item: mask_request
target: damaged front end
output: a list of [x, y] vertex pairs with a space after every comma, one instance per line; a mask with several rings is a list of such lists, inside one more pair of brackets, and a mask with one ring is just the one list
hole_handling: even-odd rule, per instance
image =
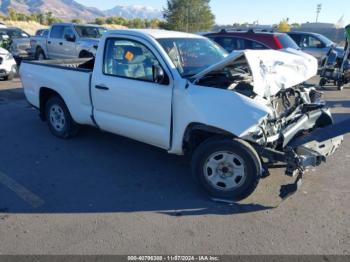
[[316, 134], [322, 134], [321, 130], [325, 128], [333, 129], [333, 120], [330, 111], [326, 106], [324, 101], [321, 100], [322, 94], [313, 88], [307, 88], [301, 85], [296, 87], [279, 92], [271, 101], [271, 105], [274, 109], [274, 114], [269, 116], [258, 126], [256, 130], [242, 137], [254, 144], [260, 155], [270, 163], [282, 162], [286, 163], [286, 175], [291, 176], [304, 172], [304, 170], [310, 167], [315, 167], [326, 161], [326, 157], [333, 154], [342, 142], [343, 138], [336, 128], [334, 128], [334, 133], [325, 139]]
[[[194, 82], [199, 85], [208, 86], [233, 91], [251, 99], [252, 103], [262, 104], [268, 107], [270, 112], [263, 120], [239, 137], [253, 145], [265, 164], [266, 170], [269, 164], [286, 163], [286, 175], [298, 178], [295, 183], [290, 189], [282, 188], [282, 199], [295, 191], [306, 169], [318, 166], [337, 150], [343, 141], [343, 134], [350, 132], [342, 124], [334, 125], [331, 113], [322, 99], [323, 94], [314, 88], [302, 84], [317, 74], [317, 61], [312, 57], [303, 53], [288, 51], [284, 52], [270, 51], [247, 51], [235, 54], [219, 64], [212, 67], [197, 76]], [[350, 128], [350, 124], [348, 122], [346, 127]]]

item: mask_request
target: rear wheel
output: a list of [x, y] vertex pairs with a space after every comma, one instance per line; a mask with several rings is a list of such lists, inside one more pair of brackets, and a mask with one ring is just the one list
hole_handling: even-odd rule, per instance
[[79, 124], [75, 123], [71, 116], [69, 111], [63, 100], [59, 97], [55, 96], [55, 97], [50, 98], [46, 104], [45, 111], [48, 124], [49, 128], [53, 135], [62, 138], [69, 138], [74, 136], [78, 133], [79, 129]]
[[323, 78], [321, 78], [320, 83], [319, 82], [320, 87], [324, 87], [327, 83], [327, 79]]
[[215, 198], [225, 199], [237, 201], [243, 200], [253, 193], [257, 186], [261, 177], [262, 171], [262, 167], [261, 162], [255, 150], [247, 143], [238, 139], [218, 138], [213, 138], [204, 142], [198, 147], [194, 153], [192, 161], [192, 169], [195, 176], [199, 182], [210, 195]]
[[344, 87], [344, 82], [341, 80], [339, 80], [337, 84], [337, 89], [340, 91], [342, 91]]

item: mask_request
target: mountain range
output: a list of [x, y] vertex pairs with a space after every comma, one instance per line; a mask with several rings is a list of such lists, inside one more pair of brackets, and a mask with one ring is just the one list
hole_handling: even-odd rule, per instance
[[0, 0], [0, 13], [6, 14], [9, 8], [12, 8], [19, 12], [28, 14], [33, 13], [41, 13], [52, 12], [54, 16], [66, 20], [74, 18], [79, 18], [87, 20], [98, 17], [109, 16], [118, 16], [130, 19], [137, 18], [151, 19], [155, 18], [162, 19], [162, 12], [159, 10], [151, 7], [135, 5], [130, 5], [124, 6], [120, 5], [108, 10], [100, 10], [96, 8], [85, 6], [73, 0]]

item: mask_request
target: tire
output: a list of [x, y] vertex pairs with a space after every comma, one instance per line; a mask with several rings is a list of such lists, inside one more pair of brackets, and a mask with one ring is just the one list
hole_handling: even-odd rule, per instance
[[55, 96], [50, 98], [47, 102], [45, 106], [45, 113], [46, 119], [48, 123], [49, 128], [52, 134], [60, 138], [67, 139], [77, 135], [79, 130], [79, 125], [74, 122], [68, 109], [63, 100], [59, 96]]
[[259, 157], [254, 148], [244, 141], [238, 139], [220, 138], [211, 138], [199, 145], [195, 151], [192, 158], [192, 171], [196, 179], [212, 198], [216, 198], [237, 201], [243, 200], [252, 194], [256, 188], [262, 175], [263, 168]]
[[40, 48], [38, 48], [35, 54], [35, 60], [45, 60], [46, 58], [44, 51]]
[[321, 78], [320, 83], [319, 82], [320, 87], [324, 87], [327, 83], [327, 80], [325, 78]]
[[344, 85], [343, 81], [338, 81], [337, 86], [338, 91], [342, 91], [344, 87]]
[[9, 81], [13, 80], [18, 71], [17, 66], [18, 65], [13, 65], [15, 66], [12, 66], [11, 72], [8, 72], [10, 73], [6, 76], [5, 77], [4, 79]]
[[13, 80], [14, 78], [14, 74], [15, 73], [11, 72], [6, 76], [5, 75], [4, 80], [9, 81]]

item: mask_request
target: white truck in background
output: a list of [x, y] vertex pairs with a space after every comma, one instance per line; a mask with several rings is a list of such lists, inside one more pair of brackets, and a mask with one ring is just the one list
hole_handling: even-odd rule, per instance
[[33, 53], [36, 60], [53, 59], [68, 59], [93, 57], [96, 53], [100, 37], [107, 31], [104, 27], [93, 25], [85, 25], [70, 23], [58, 23], [51, 26], [47, 35], [43, 36], [37, 36], [31, 37], [31, 52]]
[[40, 111], [41, 119], [46, 121], [52, 133], [61, 138], [69, 138], [77, 134], [80, 125], [89, 125], [119, 135], [125, 136], [163, 149], [172, 154], [191, 155], [193, 172], [200, 183], [212, 197], [237, 201], [248, 197], [256, 188], [261, 177], [268, 169], [269, 163], [286, 162], [286, 174], [291, 176], [298, 172], [298, 182], [305, 168], [319, 165], [340, 146], [343, 137], [338, 133], [329, 135], [334, 128], [331, 113], [321, 100], [321, 94], [312, 87], [305, 87], [302, 83], [317, 74], [317, 60], [308, 55], [268, 50], [239, 52], [229, 55], [212, 41], [197, 35], [160, 30], [122, 30], [107, 32], [101, 39], [95, 59], [35, 61], [25, 61], [19, 70], [27, 100]]

